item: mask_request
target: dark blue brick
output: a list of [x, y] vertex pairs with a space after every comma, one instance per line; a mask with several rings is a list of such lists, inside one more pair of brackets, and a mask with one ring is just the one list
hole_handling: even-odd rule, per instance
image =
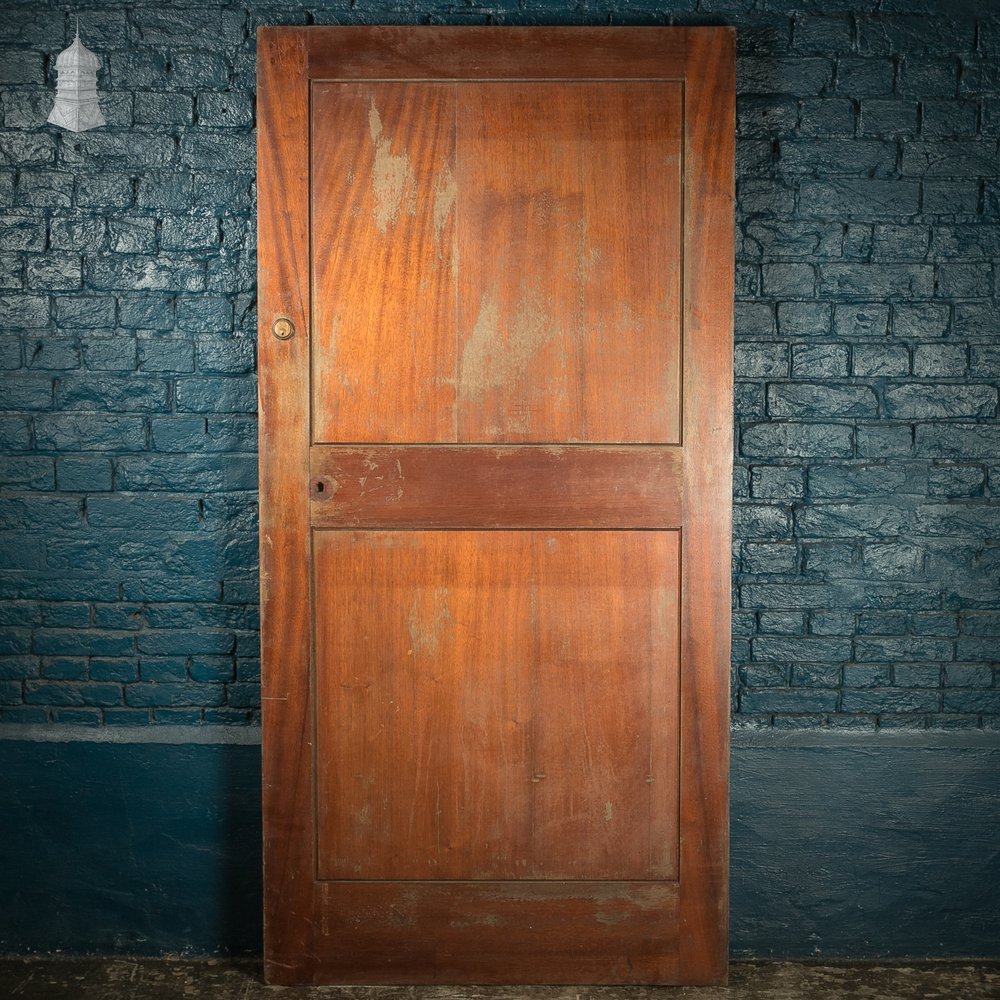
[[769, 415], [777, 417], [790, 417], [800, 419], [823, 419], [843, 417], [874, 417], [878, 409], [877, 399], [872, 389], [864, 386], [841, 385], [837, 386], [818, 383], [775, 383], [768, 386], [767, 401]]
[[843, 693], [842, 710], [846, 712], [878, 713], [887, 712], [898, 713], [902, 712], [923, 713], [939, 711], [941, 701], [940, 693], [935, 690], [888, 688], [873, 689], [845, 689]]
[[227, 703], [230, 707], [249, 709], [259, 707], [261, 700], [260, 684], [248, 683], [230, 683], [226, 685], [227, 695]]
[[856, 688], [873, 688], [889, 686], [892, 682], [890, 666], [882, 664], [858, 664], [848, 663], [843, 667], [843, 682], [845, 687]]
[[194, 370], [194, 342], [175, 338], [144, 338], [137, 341], [139, 366], [141, 371], [158, 372], [174, 372], [187, 373]]
[[744, 255], [772, 260], [786, 258], [835, 258], [840, 256], [842, 247], [842, 232], [839, 227], [824, 223], [788, 220], [764, 220], [749, 222], [745, 228], [745, 236], [742, 245]]
[[110, 376], [96, 377], [67, 376], [59, 379], [56, 385], [56, 399], [58, 408], [68, 410], [103, 410], [125, 412], [146, 412], [166, 409], [168, 399], [168, 387], [166, 382], [146, 377], [129, 379]]
[[153, 124], [178, 125], [189, 125], [193, 120], [193, 99], [188, 94], [151, 91], [137, 91], [134, 96], [134, 116], [136, 124], [144, 125]]
[[224, 462], [213, 456], [177, 456], [151, 455], [147, 456], [125, 456], [118, 460], [118, 486], [123, 490], [225, 491], [242, 490], [255, 490], [257, 486], [257, 463], [255, 455], [228, 455]]
[[81, 207], [106, 210], [128, 209], [132, 205], [133, 193], [131, 177], [127, 173], [108, 172], [97, 174], [80, 176], [77, 182], [76, 193], [76, 204]]
[[919, 119], [917, 101], [877, 99], [866, 99], [861, 101], [860, 129], [861, 135], [882, 136], [911, 136], [917, 133]]
[[851, 465], [835, 464], [815, 465], [809, 469], [809, 492], [811, 496], [821, 498], [843, 498], [890, 497], [902, 494], [912, 494], [923, 496], [926, 491], [927, 476], [923, 468], [898, 463], [893, 465]]
[[188, 678], [187, 660], [182, 657], [172, 657], [166, 656], [152, 657], [142, 656], [139, 662], [139, 674], [143, 682], [186, 682]]
[[918, 181], [910, 179], [857, 178], [852, 177], [804, 178], [800, 185], [799, 211], [802, 215], [824, 219], [881, 219], [916, 215], [919, 209], [920, 185]]
[[741, 454], [754, 458], [811, 457], [850, 457], [852, 453], [852, 427], [846, 424], [805, 423], [799, 422], [751, 424], [743, 428], [741, 438]]
[[155, 219], [140, 217], [120, 217], [108, 219], [109, 249], [116, 253], [154, 253], [157, 248], [157, 227]]
[[191, 172], [163, 171], [146, 171], [139, 177], [136, 193], [136, 203], [139, 208], [179, 211], [186, 209], [191, 204], [192, 180]]
[[854, 98], [879, 97], [892, 95], [896, 67], [890, 59], [881, 59], [848, 57], [839, 59], [837, 63], [837, 95]]
[[927, 419], [973, 417], [989, 417], [995, 415], [998, 401], [996, 387], [987, 385], [921, 384], [907, 383], [887, 386], [885, 392], [886, 416], [897, 419], [904, 418]]
[[900, 265], [896, 264], [840, 263], [822, 263], [819, 268], [820, 294], [824, 296], [883, 299], [923, 297], [929, 296], [935, 292], [934, 268], [928, 264]]
[[93, 492], [108, 491], [112, 489], [112, 464], [108, 459], [96, 457], [73, 457], [59, 458], [56, 465], [58, 488], [63, 491], [80, 492]]
[[189, 670], [191, 680], [202, 683], [226, 682], [232, 680], [235, 675], [234, 663], [232, 657], [223, 657], [197, 656], [192, 658]]
[[819, 504], [802, 508], [795, 513], [796, 526], [801, 537], [831, 537], [835, 538], [865, 536], [876, 537], [897, 536], [905, 532], [912, 523], [912, 512], [887, 501], [882, 503], [843, 503]]
[[921, 344], [914, 347], [913, 362], [913, 374], [922, 377], [934, 377], [957, 378], [964, 377], [968, 370], [968, 347], [964, 344], [950, 344]]
[[40, 670], [40, 662], [38, 657], [30, 655], [0, 655], [0, 679], [9, 680], [19, 680], [39, 676]]
[[94, 657], [90, 660], [89, 671], [91, 679], [95, 681], [110, 681], [124, 683], [135, 681], [138, 677], [138, 668], [136, 659], [122, 658], [111, 659]]
[[837, 711], [839, 696], [837, 690], [807, 689], [768, 689], [744, 691], [741, 696], [741, 711], [752, 713], [820, 713]]
[[917, 177], [933, 176], [957, 178], [966, 177], [996, 176], [995, 143], [980, 140], [955, 140], [935, 142], [912, 142], [904, 144], [901, 170], [902, 174]]
[[88, 675], [88, 660], [84, 657], [47, 657], [42, 659], [41, 670], [41, 677], [48, 680], [86, 680]]
[[851, 100], [834, 98], [800, 100], [799, 133], [805, 136], [824, 137], [851, 137], [855, 134], [856, 122], [856, 114], [854, 104]]
[[92, 371], [118, 371], [131, 372], [137, 368], [137, 347], [136, 340], [128, 335], [119, 334], [113, 337], [82, 335], [81, 340], [85, 366]]
[[140, 526], [143, 531], [196, 531], [201, 524], [198, 500], [175, 497], [146, 497], [139, 494], [90, 498], [87, 503], [87, 521], [92, 529], [116, 529], [128, 524]]
[[225, 690], [223, 684], [167, 683], [139, 682], [125, 686], [125, 702], [130, 707], [192, 706], [190, 707], [217, 706], [225, 704]]
[[256, 380], [249, 378], [203, 377], [186, 377], [177, 380], [177, 409], [183, 412], [199, 412], [212, 413], [233, 412], [254, 413], [257, 408], [257, 395]]
[[884, 176], [894, 170], [897, 155], [895, 144], [891, 142], [845, 138], [804, 139], [781, 141], [778, 163], [779, 170], [787, 173], [806, 174], [812, 176], [861, 174], [866, 177]]
[[203, 339], [198, 342], [198, 368], [200, 372], [216, 374], [249, 374], [256, 370], [256, 343], [248, 339], [232, 337], [224, 339]]
[[740, 57], [737, 61], [737, 91], [742, 94], [787, 94], [799, 96], [817, 95], [828, 91], [832, 85], [833, 65], [829, 59], [819, 58], [796, 57], [781, 59], [757, 57]]
[[0, 395], [0, 410], [42, 410], [51, 408], [53, 397], [53, 382], [51, 377], [40, 375], [18, 375], [5, 376], [3, 391]]
[[58, 371], [76, 369], [81, 366], [81, 352], [76, 339], [67, 337], [27, 337], [25, 341], [25, 362], [29, 369]]
[[64, 328], [82, 328], [90, 330], [98, 329], [109, 330], [115, 326], [115, 299], [110, 296], [80, 295], [72, 296], [60, 295], [54, 297], [54, 318], [57, 325]]
[[789, 350], [787, 344], [774, 342], [748, 342], [736, 344], [734, 369], [736, 378], [752, 378], [787, 377], [789, 370]]
[[775, 318], [775, 307], [769, 303], [759, 303], [737, 302], [735, 306], [735, 333], [737, 341], [759, 337], [769, 337], [773, 335], [776, 329]]
[[983, 466], [967, 465], [935, 465], [929, 470], [928, 495], [932, 497], [942, 497], [948, 499], [959, 499], [983, 496], [986, 488], [986, 474]]
[[915, 261], [922, 261], [927, 258], [931, 241], [931, 231], [929, 226], [911, 223], [906, 225], [878, 224], [874, 227], [872, 253], [875, 259], [882, 262]]
[[852, 349], [852, 359], [851, 370], [854, 375], [865, 377], [892, 376], [904, 376], [910, 373], [910, 357], [908, 349], [904, 345], [894, 344], [857, 344]]
[[994, 677], [994, 672], [991, 666], [987, 664], [948, 664], [945, 669], [944, 682], [946, 687], [951, 688], [961, 687], [988, 688], [993, 685]]
[[943, 707], [945, 711], [997, 715], [1000, 711], [1000, 689], [980, 690], [965, 689], [963, 690], [948, 690], [944, 691]]
[[147, 295], [121, 295], [118, 300], [118, 321], [120, 326], [132, 329], [157, 330], [171, 330], [174, 325], [174, 298], [168, 294], [151, 296]]
[[804, 302], [780, 302], [777, 307], [778, 327], [780, 335], [788, 337], [799, 337], [803, 336], [820, 337], [828, 335], [831, 329], [831, 308], [829, 303], [823, 302], [808, 301]]
[[44, 681], [26, 681], [24, 701], [28, 704], [56, 706], [113, 706], [122, 704], [122, 685], [104, 682]]
[[250, 127], [253, 123], [253, 104], [249, 95], [236, 92], [221, 92], [205, 91], [197, 95], [197, 120], [200, 125], [219, 127]]
[[233, 328], [233, 308], [231, 300], [227, 297], [214, 295], [201, 295], [197, 296], [182, 296], [177, 300], [176, 315], [178, 329], [192, 333], [229, 333]]
[[847, 345], [836, 343], [819, 343], [817, 344], [796, 344], [792, 346], [792, 358], [791, 373], [793, 378], [838, 378], [847, 376], [849, 351]]
[[798, 550], [794, 543], [745, 543], [741, 547], [740, 566], [741, 572], [753, 574], [794, 574], [798, 567]]
[[54, 463], [52, 459], [39, 456], [0, 456], [0, 488], [11, 489], [44, 490], [53, 490], [55, 485]]
[[892, 308], [892, 322], [893, 334], [897, 337], [911, 339], [938, 339], [948, 332], [950, 313], [948, 306], [939, 303], [919, 302], [895, 302]]
[[28, 255], [27, 260], [26, 275], [28, 288], [40, 291], [58, 291], [79, 289], [82, 285], [82, 261], [79, 255], [51, 251], [45, 255]]

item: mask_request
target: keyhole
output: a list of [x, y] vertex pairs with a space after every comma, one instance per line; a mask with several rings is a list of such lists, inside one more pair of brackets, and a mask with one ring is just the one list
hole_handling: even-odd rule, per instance
[[322, 481], [318, 481], [316, 485], [316, 490], [320, 493], [324, 492], [325, 485]]

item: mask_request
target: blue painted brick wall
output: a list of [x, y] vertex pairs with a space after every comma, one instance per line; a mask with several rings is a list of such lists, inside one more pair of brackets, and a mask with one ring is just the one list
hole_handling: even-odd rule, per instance
[[969, 727], [1000, 725], [1000, 429], [996, 423], [1000, 377], [1000, 17], [990, 1], [624, 0], [612, 3], [501, 0], [494, 3], [291, 2], [81, 2], [82, 37], [105, 61], [99, 80], [109, 127], [77, 136], [48, 126], [56, 54], [72, 39], [72, 18], [53, 0], [0, 5], [0, 715], [0, 722], [255, 724], [259, 715], [256, 558], [254, 32], [259, 24], [356, 23], [459, 23], [734, 24], [739, 46], [733, 709], [744, 726]]

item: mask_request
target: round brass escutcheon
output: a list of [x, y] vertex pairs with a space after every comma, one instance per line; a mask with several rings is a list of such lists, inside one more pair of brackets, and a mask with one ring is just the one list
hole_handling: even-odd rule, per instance
[[280, 317], [275, 319], [272, 325], [272, 332], [275, 337], [280, 340], [285, 340], [289, 339], [294, 335], [295, 331], [294, 325], [291, 320], [286, 317]]

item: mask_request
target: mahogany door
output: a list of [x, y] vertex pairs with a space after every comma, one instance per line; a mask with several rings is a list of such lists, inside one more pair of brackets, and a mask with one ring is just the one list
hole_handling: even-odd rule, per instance
[[263, 28], [259, 35], [260, 434], [266, 975], [272, 983], [712, 983], [725, 979], [727, 944], [727, 789], [730, 575], [733, 108], [733, 35], [729, 29], [353, 28]]

